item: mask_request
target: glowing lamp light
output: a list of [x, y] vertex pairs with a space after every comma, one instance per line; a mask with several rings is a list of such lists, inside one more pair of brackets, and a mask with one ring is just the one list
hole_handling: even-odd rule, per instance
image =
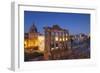
[[55, 37], [55, 40], [58, 41], [58, 37]]

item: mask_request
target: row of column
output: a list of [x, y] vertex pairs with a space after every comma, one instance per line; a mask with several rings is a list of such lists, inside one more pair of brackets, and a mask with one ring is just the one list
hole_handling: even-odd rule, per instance
[[[54, 42], [50, 44], [54, 44], [54, 48], [55, 50], [58, 46], [58, 49], [67, 49], [67, 45], [68, 35], [69, 35], [67, 31], [56, 31], [56, 32], [52, 30], [51, 35], [51, 41], [49, 42], [53, 42], [52, 41]], [[57, 44], [59, 45], [56, 45]]]
[[[44, 55], [45, 59], [49, 59], [50, 54], [51, 56], [51, 50], [52, 52], [51, 47], [52, 49], [51, 44], [54, 45], [53, 48], [53, 49], [57, 49], [58, 46], [58, 49], [67, 49], [67, 42], [69, 34], [68, 31], [57, 30], [57, 31], [46, 28], [45, 29], [45, 50]], [[57, 39], [57, 40], [56, 41], [56, 39]]]

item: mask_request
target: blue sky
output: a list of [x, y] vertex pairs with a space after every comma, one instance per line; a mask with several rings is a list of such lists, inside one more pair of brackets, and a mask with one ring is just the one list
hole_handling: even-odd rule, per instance
[[72, 13], [65, 13], [51, 12], [43, 12], [29, 11], [24, 11], [24, 31], [27, 32], [28, 32], [30, 27], [31, 27], [33, 23], [35, 24], [38, 30], [38, 32], [43, 33], [44, 32], [43, 27], [47, 26], [51, 26], [55, 24], [59, 25], [60, 27], [65, 29], [69, 30], [70, 34], [75, 34], [82, 33], [89, 34], [90, 32], [90, 14], [86, 14]]

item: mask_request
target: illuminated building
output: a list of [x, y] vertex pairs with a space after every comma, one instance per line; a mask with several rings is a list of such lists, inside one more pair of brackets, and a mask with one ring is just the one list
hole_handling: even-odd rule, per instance
[[44, 56], [45, 60], [51, 59], [55, 60], [60, 59], [69, 58], [67, 57], [71, 51], [70, 50], [68, 46], [69, 38], [68, 40], [69, 36], [69, 31], [65, 29], [61, 28], [57, 25], [53, 25], [52, 27], [44, 27], [45, 33], [45, 45]]
[[45, 47], [44, 39], [45, 41], [44, 35], [39, 35], [38, 37], [38, 41], [39, 51], [44, 52], [44, 45]]
[[28, 53], [33, 52], [35, 51], [33, 50], [38, 50], [39, 49], [38, 44], [39, 43], [38, 38], [38, 32], [36, 26], [33, 24], [30, 28], [28, 33], [25, 33], [24, 36], [24, 44], [25, 52], [30, 52]]

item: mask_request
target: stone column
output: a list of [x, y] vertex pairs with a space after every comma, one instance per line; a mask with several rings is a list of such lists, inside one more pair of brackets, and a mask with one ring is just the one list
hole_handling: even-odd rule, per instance
[[50, 47], [51, 49], [50, 45], [51, 39], [51, 34], [50, 29], [45, 28], [45, 44], [44, 55], [44, 59], [47, 60], [49, 59], [50, 53]]
[[56, 32], [58, 33], [58, 37], [57, 35], [58, 39], [58, 50], [60, 47], [60, 32]]
[[66, 31], [64, 31], [64, 49], [66, 49], [66, 44], [67, 46], [66, 41]]
[[62, 44], [62, 49], [64, 49], [64, 34], [62, 30], [61, 34]]
[[56, 32], [53, 32], [54, 44], [53, 42], [54, 46], [54, 49], [56, 49], [56, 38], [55, 40], [56, 36]]

